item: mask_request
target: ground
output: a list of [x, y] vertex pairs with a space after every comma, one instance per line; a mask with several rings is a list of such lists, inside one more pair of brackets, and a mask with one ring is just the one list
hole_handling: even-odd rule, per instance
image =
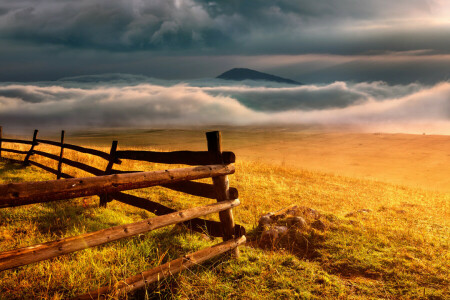
[[[242, 205], [235, 209], [236, 222], [245, 226], [251, 243], [241, 248], [242, 256], [236, 260], [224, 256], [158, 283], [129, 297], [186, 299], [191, 298], [296, 299], [449, 299], [450, 253], [449, 249], [450, 195], [449, 170], [443, 167], [450, 164], [450, 138], [445, 136], [401, 135], [374, 133], [335, 132], [331, 130], [280, 128], [269, 130], [262, 128], [222, 128], [225, 150], [232, 150], [237, 154], [236, 174], [230, 176], [230, 185], [238, 188]], [[115, 282], [195, 250], [219, 242], [207, 240], [204, 236], [169, 227], [151, 233], [0, 273], [0, 299], [40, 298], [55, 299], [77, 295], [99, 286]], [[108, 204], [108, 209], [98, 208], [98, 196], [0, 210], [0, 250], [4, 251], [151, 217], [150, 213], [114, 201]], [[119, 149], [144, 148], [171, 150], [205, 150], [204, 129], [186, 130], [142, 130], [84, 131], [69, 135], [68, 141], [106, 150], [112, 139], [119, 139]], [[309, 229], [303, 236], [308, 246], [308, 250], [276, 244], [270, 249], [261, 249], [256, 245], [259, 238], [258, 219], [264, 213], [277, 210], [292, 204], [313, 208], [320, 212], [326, 225], [324, 230]], [[215, 202], [181, 194], [162, 188], [151, 188], [133, 192], [178, 209]], [[0, 166], [0, 181], [4, 183], [53, 179], [53, 175], [46, 174], [33, 167], [26, 168], [2, 162]], [[120, 168], [154, 170], [168, 166], [128, 163]], [[104, 162], [93, 158], [77, 157], [68, 150], [67, 155], [104, 168]], [[65, 172], [75, 172], [66, 167]]]

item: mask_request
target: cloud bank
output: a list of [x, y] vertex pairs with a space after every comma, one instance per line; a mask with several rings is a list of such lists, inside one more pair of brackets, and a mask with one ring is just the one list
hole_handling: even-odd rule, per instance
[[142, 77], [111, 75], [104, 77], [81, 77], [55, 82], [44, 82], [29, 84], [0, 84], [0, 125], [16, 128], [21, 127], [51, 126], [61, 128], [114, 127], [151, 127], [205, 125], [250, 125], [295, 124], [350, 125], [377, 130], [419, 132], [450, 134], [450, 82], [444, 82], [431, 86], [415, 84], [393, 86], [382, 82], [348, 83], [340, 82], [324, 85], [308, 85], [295, 87], [275, 84], [263, 85], [256, 82], [228, 82], [220, 80], [211, 80], [184, 82], [157, 81]]

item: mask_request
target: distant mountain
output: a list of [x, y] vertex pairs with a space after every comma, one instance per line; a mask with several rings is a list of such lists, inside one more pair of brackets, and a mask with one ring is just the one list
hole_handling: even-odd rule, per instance
[[220, 79], [241, 81], [244, 80], [261, 80], [274, 82], [285, 83], [290, 84], [301, 85], [302, 83], [289, 79], [284, 78], [269, 74], [245, 68], [234, 68], [216, 77]]

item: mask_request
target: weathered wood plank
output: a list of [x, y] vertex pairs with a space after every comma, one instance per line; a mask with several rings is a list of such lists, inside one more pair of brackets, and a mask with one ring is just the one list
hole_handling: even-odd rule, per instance
[[37, 142], [44, 144], [47, 144], [59, 147], [60, 145], [60, 143], [59, 142], [43, 139], [37, 139]]
[[77, 297], [72, 298], [78, 300], [105, 299], [109, 299], [108, 294], [114, 293], [114, 298], [119, 298], [126, 297], [126, 293], [142, 288], [149, 284], [153, 283], [162, 279], [173, 275], [183, 270], [204, 262], [214, 257], [227, 252], [243, 244], [247, 241], [244, 235], [242, 237], [224, 242], [195, 252], [184, 256], [154, 268], [150, 270], [139, 273], [120, 282], [117, 287], [106, 286]]
[[16, 139], [2, 138], [2, 141], [8, 143], [14, 143], [27, 144], [32, 145], [33, 143], [33, 141], [24, 140]]
[[34, 130], [33, 138], [31, 146], [24, 160], [23, 164], [26, 165], [27, 165], [30, 157], [33, 153], [33, 150], [36, 145], [37, 145], [36, 138], [37, 140], [38, 129]]
[[[106, 160], [110, 160], [110, 156], [108, 153], [98, 150], [84, 147], [71, 144], [64, 144], [64, 148], [72, 150], [97, 156], [102, 158]], [[42, 139], [37, 139], [37, 142], [48, 144], [60, 147], [60, 143], [54, 141]], [[122, 162], [116, 158], [115, 163], [119, 164]]]
[[[125, 150], [115, 152], [117, 157], [123, 159], [127, 159], [145, 161], [156, 163], [171, 164], [201, 165], [206, 165], [210, 164], [210, 157], [208, 151], [181, 151], [165, 152], [145, 151]], [[232, 152], [223, 152], [223, 163], [226, 164], [235, 163], [235, 154]]]
[[[223, 162], [222, 148], [221, 141], [221, 133], [219, 131], [215, 131], [206, 133], [208, 150], [210, 156], [210, 163], [217, 163], [219, 164]], [[218, 202], [226, 200], [230, 198], [229, 189], [229, 185], [228, 176], [225, 175], [221, 176], [217, 176], [212, 178], [213, 183], [216, 194], [216, 198]], [[233, 238], [235, 230], [235, 226], [233, 214], [231, 209], [225, 211], [221, 211], [219, 214], [220, 219], [223, 225], [224, 237], [224, 241], [228, 240]], [[234, 253], [236, 257], [239, 257], [239, 249], [235, 247]]]
[[196, 207], [165, 215], [147, 219], [134, 223], [117, 226], [97, 231], [59, 240], [8, 251], [0, 253], [0, 270], [5, 270], [24, 265], [55, 257], [80, 250], [96, 246], [157, 229], [163, 227], [213, 213], [239, 205], [239, 200], [226, 201], [201, 207]]
[[[49, 167], [34, 161], [30, 160], [29, 159], [29, 164], [32, 165], [36, 166], [50, 173], [57, 175], [58, 173], [58, 171]], [[61, 178], [74, 178], [74, 177], [68, 174], [64, 173], [61, 172]]]
[[12, 183], [0, 185], [0, 207], [11, 207], [36, 203], [52, 201], [107, 193], [113, 193], [125, 190], [136, 189], [159, 185], [174, 182], [212, 177], [234, 173], [235, 170], [234, 165], [210, 165], [206, 166], [202, 166], [136, 173], [108, 175], [95, 177], [75, 178], [71, 179], [20, 183]]
[[18, 150], [6, 148], [0, 148], [0, 151], [8, 152], [13, 153], [22, 154], [26, 154], [29, 152], [27, 151]]
[[[124, 193], [119, 192], [114, 194], [110, 195], [111, 198], [126, 204], [132, 205], [132, 206], [144, 209], [153, 213], [156, 215], [162, 215], [171, 213], [177, 211], [158, 203], [147, 199]], [[202, 233], [206, 233], [211, 236], [218, 237], [223, 237], [222, 225], [220, 222], [195, 218], [195, 219], [190, 220], [179, 224], [186, 226], [188, 229]], [[245, 228], [239, 225], [235, 225], [235, 235], [240, 236], [245, 235]]]
[[[196, 196], [212, 199], [216, 199], [216, 193], [213, 185], [205, 183], [196, 182], [190, 181], [184, 181], [180, 182], [160, 185], [171, 190], [177, 191]], [[234, 199], [239, 198], [237, 189], [233, 187], [229, 187], [229, 193], [230, 199]], [[123, 174], [141, 172], [143, 171], [127, 171], [115, 170], [111, 170], [111, 174]]]
[[144, 172], [142, 171], [135, 171], [137, 170], [131, 171], [123, 170], [111, 169], [110, 173], [113, 174], [124, 174], [131, 173]]
[[63, 129], [61, 132], [60, 148], [60, 152], [57, 169], [57, 179], [59, 179], [61, 178], [62, 168], [63, 161], [64, 147], [64, 142], [65, 132]]
[[[104, 158], [105, 160], [109, 160], [110, 159], [110, 155], [107, 153], [99, 150], [93, 149], [88, 148], [70, 144], [64, 144], [65, 149], [69, 149], [84, 153], [86, 153], [98, 156]], [[117, 164], [121, 164], [121, 162], [120, 160], [116, 158], [114, 162]]]
[[[66, 158], [62, 158], [61, 160], [64, 164], [72, 166], [81, 170], [85, 171], [94, 175], [99, 176], [104, 174], [104, 171], [103, 171], [99, 169], [80, 162], [77, 162]], [[56, 155], [48, 153], [42, 151], [34, 150], [33, 153], [36, 154], [55, 160], [59, 162], [60, 158], [58, 155]]]
[[[112, 166], [113, 168], [115, 158], [115, 154], [117, 150], [118, 141], [113, 141], [111, 146], [110, 153], [110, 158], [106, 168], [105, 167], [104, 175], [108, 175], [111, 174]], [[107, 202], [112, 201], [108, 198], [108, 194], [106, 193], [102, 195], [100, 195], [100, 199], [99, 206], [102, 207], [107, 207]]]
[[[184, 181], [182, 182], [164, 184], [160, 186], [173, 190], [196, 196], [212, 199], [216, 199], [216, 193], [213, 185], [205, 183], [196, 182], [190, 181]], [[235, 188], [230, 188], [229, 195], [229, 200], [238, 198], [238, 190]]]
[[56, 175], [58, 173], [57, 170], [53, 169], [49, 167], [34, 161], [30, 160], [29, 160], [28, 164], [36, 166], [48, 172]]

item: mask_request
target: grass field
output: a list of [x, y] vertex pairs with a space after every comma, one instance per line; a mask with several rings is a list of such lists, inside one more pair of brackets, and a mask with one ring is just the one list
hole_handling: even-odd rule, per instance
[[[325, 132], [318, 130], [279, 129], [270, 131], [254, 128], [224, 129], [223, 133], [225, 149], [237, 153], [236, 174], [230, 176], [230, 185], [238, 188], [242, 205], [235, 210], [235, 221], [246, 226], [250, 240], [258, 240], [257, 220], [262, 214], [295, 204], [316, 209], [323, 215], [327, 226], [323, 232], [311, 228], [301, 237], [308, 241], [308, 250], [284, 247], [263, 250], [252, 244], [241, 248], [242, 256], [236, 260], [222, 257], [153, 285], [129, 297], [140, 299], [211, 299], [222, 298], [255, 299], [450, 299], [450, 253], [449, 248], [450, 202], [449, 179], [450, 145], [450, 137]], [[219, 242], [200, 235], [169, 227], [151, 233], [0, 273], [0, 299], [58, 299], [73, 296], [105, 284], [111, 284], [192, 251]], [[132, 222], [152, 216], [148, 212], [113, 201], [106, 208], [98, 208], [98, 196], [0, 210], [0, 251], [7, 250]], [[112, 139], [119, 139], [119, 147], [173, 150], [205, 150], [204, 130], [123, 131], [116, 130], [109, 132], [79, 132], [69, 137], [69, 141], [105, 150]], [[151, 188], [133, 192], [178, 209], [215, 202], [181, 194], [162, 188]], [[0, 161], [0, 179], [1, 183], [54, 179], [34, 167], [23, 168]], [[103, 161], [67, 151], [67, 157], [105, 168]], [[167, 167], [163, 165], [127, 163], [120, 168], [153, 170]], [[64, 171], [79, 176], [87, 175], [67, 167]], [[368, 213], [353, 213], [364, 208]], [[51, 147], [37, 146], [48, 151]]]

